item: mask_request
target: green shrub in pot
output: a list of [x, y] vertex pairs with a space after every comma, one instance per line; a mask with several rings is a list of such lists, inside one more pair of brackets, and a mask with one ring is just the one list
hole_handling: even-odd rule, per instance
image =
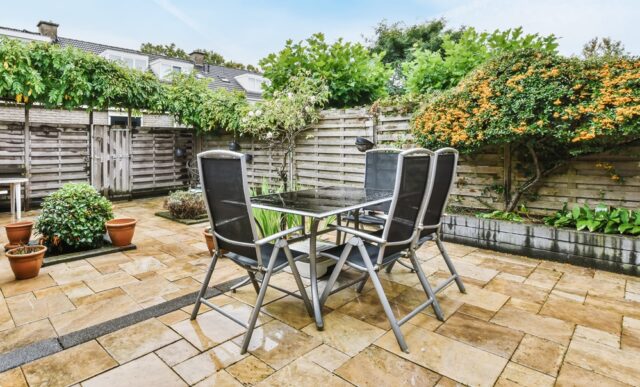
[[164, 206], [169, 212], [172, 217], [179, 219], [196, 219], [205, 215], [206, 215], [206, 208], [203, 197], [201, 193], [197, 193], [185, 191], [175, 191], [169, 195], [169, 196], [165, 201]]
[[47, 196], [42, 203], [42, 211], [36, 222], [35, 228], [42, 239], [42, 243], [54, 251], [80, 250], [101, 246], [105, 232], [105, 222], [113, 218], [112, 203], [100, 194], [90, 185], [86, 183], [67, 183], [55, 192]]

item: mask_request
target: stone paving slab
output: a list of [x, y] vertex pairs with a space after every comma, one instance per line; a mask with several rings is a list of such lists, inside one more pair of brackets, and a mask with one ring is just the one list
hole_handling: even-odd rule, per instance
[[[640, 384], [640, 279], [629, 276], [445, 243], [468, 289], [464, 295], [453, 285], [438, 295], [446, 318], [443, 323], [434, 318], [432, 310], [426, 309], [401, 327], [411, 352], [401, 352], [383, 317], [370, 282], [359, 295], [352, 287], [329, 298], [325, 312], [325, 330], [320, 332], [292, 297], [270, 289], [247, 355], [238, 354], [245, 329], [232, 329], [233, 323], [204, 306], [195, 322], [189, 320], [193, 299], [184, 295], [193, 280], [200, 283], [208, 261], [199, 228], [146, 219], [162, 202], [147, 199], [128, 203], [117, 211], [141, 218], [136, 251], [112, 257], [98, 257], [44, 270], [40, 280], [17, 285], [0, 265], [0, 335], [37, 330], [44, 336], [32, 349], [45, 342], [53, 345], [50, 349], [40, 348], [42, 357], [32, 361], [27, 357], [0, 374], [0, 385], [122, 385], [130, 382], [181, 385], [418, 385], [431, 386], [476, 385], [480, 386], [535, 385], [602, 385], [623, 386]], [[59, 317], [53, 315], [17, 326], [10, 313], [16, 302], [7, 302], [16, 296], [45, 305], [59, 303], [61, 294], [67, 297], [75, 309], [87, 308], [116, 296], [157, 302], [139, 310], [113, 318], [119, 323], [87, 327], [91, 335], [76, 334], [58, 337], [48, 321]], [[395, 313], [404, 313], [425, 298], [415, 274], [399, 266], [390, 274], [380, 274]], [[231, 282], [216, 289], [210, 300], [243, 320], [247, 318], [256, 295], [250, 285], [230, 293]], [[417, 251], [421, 266], [434, 286], [446, 277], [446, 267], [433, 244]], [[144, 281], [182, 290], [164, 294], [162, 303], [127, 287]], [[223, 261], [213, 278], [237, 281], [244, 274]], [[289, 273], [280, 273], [273, 278], [283, 288], [296, 288]], [[100, 291], [111, 278], [120, 285]], [[184, 270], [185, 263], [199, 270]], [[131, 336], [131, 345], [121, 338]]]

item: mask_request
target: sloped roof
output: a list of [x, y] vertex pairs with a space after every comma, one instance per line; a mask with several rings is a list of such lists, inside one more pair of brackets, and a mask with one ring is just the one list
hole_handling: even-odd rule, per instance
[[[209, 87], [210, 89], [224, 88], [228, 90], [235, 90], [244, 91], [248, 98], [256, 99], [261, 98], [261, 93], [257, 93], [246, 91], [235, 79], [236, 76], [249, 73], [250, 74], [261, 75], [260, 73], [244, 70], [215, 65], [204, 64], [206, 65], [194, 65], [194, 69], [202, 76], [210, 80]], [[57, 39], [57, 43], [64, 47], [73, 47], [99, 55], [107, 50], [111, 50], [140, 55], [148, 57], [149, 64], [155, 60], [162, 59], [191, 64], [193, 64], [193, 61], [165, 56], [161, 55], [147, 54], [137, 50], [103, 44], [59, 36]], [[35, 35], [42, 36], [39, 32], [35, 32], [0, 26], [3, 29]]]
[[59, 44], [64, 47], [71, 46], [79, 49], [97, 54], [99, 54], [107, 50], [113, 50], [146, 56], [149, 58], [149, 62], [158, 59], [166, 59], [191, 64], [193, 61], [159, 55], [149, 54], [136, 50], [113, 46], [69, 38], [62, 37], [58, 37]]
[[201, 75], [210, 79], [209, 88], [213, 89], [222, 88], [232, 91], [234, 90], [245, 91], [249, 98], [260, 98], [262, 94], [258, 93], [247, 92], [236, 80], [235, 77], [244, 74], [249, 74], [262, 75], [251, 71], [206, 64], [203, 66], [195, 66], [195, 68]]

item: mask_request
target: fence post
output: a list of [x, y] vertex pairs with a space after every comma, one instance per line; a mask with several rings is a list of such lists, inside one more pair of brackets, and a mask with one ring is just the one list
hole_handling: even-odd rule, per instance
[[505, 211], [511, 199], [512, 179], [512, 168], [511, 149], [510, 144], [505, 144], [503, 148], [503, 180], [504, 191], [503, 193], [504, 197], [504, 201]]
[[25, 155], [24, 154], [25, 166], [25, 177], [27, 178], [27, 182], [25, 184], [25, 210], [29, 210], [31, 202], [31, 145], [29, 107], [25, 103], [24, 118], [25, 118], [24, 127], [25, 145], [24, 149]]

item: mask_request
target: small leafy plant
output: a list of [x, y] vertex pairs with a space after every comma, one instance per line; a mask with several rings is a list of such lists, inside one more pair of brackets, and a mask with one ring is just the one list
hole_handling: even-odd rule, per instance
[[631, 210], [624, 208], [616, 208], [601, 204], [592, 209], [587, 205], [580, 206], [576, 205], [569, 211], [566, 202], [562, 209], [551, 216], [544, 218], [545, 224], [556, 227], [564, 227], [575, 228], [578, 230], [587, 230], [591, 232], [602, 232], [608, 234], [617, 234], [640, 235], [640, 209]]
[[169, 195], [164, 204], [164, 208], [168, 210], [171, 216], [178, 219], [196, 219], [205, 215], [206, 213], [206, 208], [202, 195], [203, 194], [185, 191], [175, 191]]
[[79, 250], [97, 247], [102, 244], [106, 221], [113, 219], [112, 203], [107, 199], [99, 194], [91, 185], [84, 183], [67, 183], [55, 192], [46, 197], [42, 204], [42, 212], [36, 222], [35, 228], [42, 237], [42, 243], [51, 249], [59, 251], [68, 250]]
[[24, 245], [12, 250], [11, 249], [11, 254], [14, 255], [25, 255], [41, 251], [42, 247], [40, 246], [26, 246]]
[[514, 212], [510, 212], [498, 210], [488, 213], [477, 213], [475, 217], [486, 219], [490, 219], [503, 220], [521, 223], [525, 221], [521, 216]]

